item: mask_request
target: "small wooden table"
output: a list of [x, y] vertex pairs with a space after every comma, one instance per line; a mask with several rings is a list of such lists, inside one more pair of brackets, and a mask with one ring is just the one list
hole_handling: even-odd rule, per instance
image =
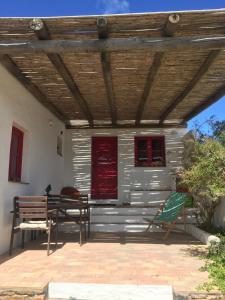
[[[80, 245], [82, 245], [83, 239], [82, 229], [84, 224], [85, 234], [85, 241], [87, 236], [86, 231], [86, 224], [88, 224], [88, 238], [90, 235], [90, 205], [81, 201], [77, 199], [66, 198], [59, 195], [48, 196], [48, 210], [51, 210], [56, 209], [57, 211], [57, 217], [58, 219], [67, 220], [74, 222], [80, 226]], [[75, 215], [70, 214], [69, 215], [68, 210], [75, 210], [79, 211], [79, 213]]]

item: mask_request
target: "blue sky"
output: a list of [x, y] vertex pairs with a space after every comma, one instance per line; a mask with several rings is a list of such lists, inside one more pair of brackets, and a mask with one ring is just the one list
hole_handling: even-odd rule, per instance
[[[161, 11], [191, 10], [202, 9], [208, 9], [225, 8], [225, 0], [176, 0], [178, 1], [172, 0], [167, 1], [163, 0], [82, 0], [41, 0], [37, 1], [31, 0], [0, 0], [0, 17], [9, 17], [14, 16], [18, 17], [43, 16], [57, 16], [80, 15], [84, 15], [103, 14], [107, 13], [111, 14], [116, 13], [133, 13]], [[189, 127], [192, 127], [194, 122], [202, 123], [212, 115], [221, 120], [225, 118], [225, 96], [223, 98], [189, 122]]]

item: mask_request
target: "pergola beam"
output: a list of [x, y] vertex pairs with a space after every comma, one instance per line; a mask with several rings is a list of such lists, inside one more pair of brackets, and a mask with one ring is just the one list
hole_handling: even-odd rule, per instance
[[163, 59], [164, 53], [160, 52], [155, 54], [153, 62], [149, 70], [146, 81], [143, 94], [138, 106], [136, 116], [136, 123], [135, 121], [136, 126], [139, 126], [143, 113], [146, 103], [148, 100], [150, 96], [153, 85], [155, 79]]
[[211, 51], [209, 55], [206, 58], [192, 79], [185, 88], [182, 92], [166, 109], [161, 115], [160, 118], [161, 125], [168, 116], [184, 99], [193, 89], [201, 79], [206, 73], [219, 54], [220, 52], [220, 50], [213, 50], [215, 51]]
[[[153, 88], [153, 84], [155, 80], [160, 67], [163, 60], [164, 54], [163, 52], [159, 52], [155, 54], [153, 62], [149, 70], [146, 81], [143, 94], [138, 107], [136, 117], [136, 126], [139, 126], [141, 121], [145, 106], [147, 102], [150, 98], [152, 89]], [[179, 15], [175, 14], [171, 14], [168, 18], [166, 23], [163, 29], [163, 33], [161, 33], [165, 36], [173, 36], [180, 18], [179, 19]]]
[[[187, 124], [186, 123], [178, 124], [179, 123], [162, 124], [162, 125], [154, 123], [150, 124], [150, 123], [148, 124], [141, 124], [137, 127], [136, 125], [128, 124], [118, 124], [114, 127], [112, 128], [122, 129], [131, 128], [135, 129], [140, 128], [172, 128], [186, 128], [187, 126]], [[85, 129], [90, 128], [86, 125], [73, 125], [67, 124], [66, 127], [68, 129]], [[113, 127], [109, 125], [108, 125], [93, 125], [95, 126], [91, 129], [109, 129]]]
[[3, 55], [1, 56], [0, 57], [0, 63], [6, 68], [8, 72], [16, 78], [24, 87], [27, 90], [46, 108], [52, 113], [59, 119], [65, 123], [67, 122], [67, 119], [63, 113], [59, 111], [57, 107], [46, 98], [46, 97], [34, 83], [24, 75], [12, 59], [7, 55]]
[[[110, 110], [112, 125], [114, 126], [116, 125], [117, 117], [117, 111], [115, 102], [115, 98], [112, 79], [111, 63], [110, 58], [110, 53], [106, 53], [105, 51], [101, 52], [101, 61], [104, 80], [107, 95], [108, 103]], [[108, 35], [108, 31], [107, 20], [105, 17], [101, 17], [97, 19], [97, 21], [98, 35], [100, 40], [103, 39], [107, 39]]]
[[[70, 91], [72, 96], [75, 101], [79, 106], [84, 115], [87, 119], [91, 128], [93, 125], [93, 118], [86, 101], [82, 95], [71, 74], [59, 54], [51, 53], [47, 53], [48, 58], [56, 69], [59, 74], [62, 78]], [[51, 40], [51, 37], [47, 28], [44, 22], [40, 19], [33, 19], [30, 25], [30, 26], [34, 31], [39, 40]]]
[[163, 35], [168, 37], [172, 37], [174, 34], [176, 30], [178, 22], [179, 22], [180, 18], [181, 17], [177, 14], [171, 14], [170, 16], [169, 14], [166, 24], [164, 26], [163, 31]]
[[156, 52], [194, 50], [208, 50], [225, 49], [225, 35], [220, 36], [204, 36], [172, 37], [142, 38], [115, 38], [92, 40], [19, 40], [0, 40], [0, 54], [36, 53], [59, 53], [92, 52], [111, 52], [133, 50], [144, 50]]
[[192, 110], [184, 116], [184, 122], [186, 122], [193, 118], [201, 112], [206, 109], [211, 105], [213, 104], [222, 98], [225, 94], [225, 85], [224, 85], [218, 89], [214, 94], [210, 95], [207, 99]]

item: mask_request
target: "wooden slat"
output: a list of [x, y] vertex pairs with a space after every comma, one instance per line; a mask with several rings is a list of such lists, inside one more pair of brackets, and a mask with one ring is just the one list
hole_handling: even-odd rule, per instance
[[17, 200], [22, 200], [23, 202], [27, 201], [31, 202], [39, 200], [39, 202], [42, 202], [47, 201], [47, 196], [18, 196], [14, 198]]
[[31, 213], [19, 213], [19, 217], [21, 218], [34, 219], [39, 219], [41, 218], [46, 219], [47, 212], [43, 213], [36, 213], [38, 214], [34, 213], [35, 214]]
[[[64, 81], [71, 93], [74, 99], [78, 104], [85, 117], [86, 117], [91, 128], [93, 125], [93, 117], [91, 113], [87, 103], [80, 91], [71, 74], [67, 67], [64, 63], [60, 55], [52, 53], [47, 54], [47, 55], [49, 59], [52, 63]], [[50, 34], [46, 25], [42, 20], [38, 19], [33, 19], [37, 22], [39, 22], [38, 26], [35, 27], [34, 22], [33, 22], [31, 26], [35, 32], [36, 36], [41, 40], [51, 40], [51, 38]]]
[[32, 207], [34, 206], [27, 208], [29, 207], [21, 207], [21, 205], [19, 209], [20, 213], [31, 213], [29, 212], [36, 213], [46, 213], [46, 207]]
[[197, 72], [192, 79], [185, 88], [179, 96], [173, 101], [172, 102], [166, 110], [161, 114], [160, 119], [160, 124], [162, 124], [169, 114], [176, 108], [179, 103], [183, 101], [183, 100], [192, 90], [206, 73], [209, 69], [212, 64], [218, 56], [220, 52], [220, 50], [213, 50], [215, 51], [211, 51], [200, 67]]
[[225, 37], [220, 35], [221, 36], [197, 36], [167, 37], [145, 38], [113, 38], [97, 40], [37, 40], [18, 40], [14, 41], [10, 40], [0, 40], [0, 54], [36, 53], [60, 53], [93, 52], [114, 52], [132, 50], [145, 50], [154, 52], [196, 50], [208, 50], [225, 49]]
[[30, 207], [30, 206], [38, 208], [36, 207], [47, 207], [47, 203], [43, 202], [27, 202], [29, 201], [25, 202], [23, 201], [21, 202], [20, 200], [19, 205], [19, 207], [24, 208]]
[[193, 118], [204, 110], [208, 108], [209, 106], [213, 104], [219, 100], [224, 96], [225, 96], [225, 86], [221, 86], [213, 95], [211, 95], [203, 102], [196, 107], [192, 108], [194, 109], [189, 112], [189, 113], [184, 116], [184, 122], [186, 122]]
[[46, 108], [52, 112], [56, 117], [65, 123], [67, 120], [66, 118], [61, 111], [58, 110], [58, 109], [53, 103], [49, 102], [45, 95], [41, 92], [39, 88], [29, 79], [25, 76], [14, 62], [8, 55], [3, 55], [1, 56], [0, 57], [0, 61], [10, 74], [14, 76], [25, 88], [27, 90]]
[[[117, 111], [115, 101], [115, 96], [113, 87], [112, 76], [110, 54], [105, 52], [101, 52], [101, 62], [102, 66], [103, 74], [106, 90], [109, 108], [110, 108], [110, 112], [111, 116], [112, 124], [114, 126], [116, 125], [117, 117]], [[108, 36], [107, 19], [103, 17], [97, 19], [97, 23], [98, 33], [99, 39], [104, 39], [108, 38]]]

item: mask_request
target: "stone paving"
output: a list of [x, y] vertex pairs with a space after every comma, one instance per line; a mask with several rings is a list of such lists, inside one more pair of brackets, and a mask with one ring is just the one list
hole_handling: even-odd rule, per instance
[[199, 259], [199, 255], [205, 250], [205, 246], [187, 234], [179, 233], [172, 233], [166, 242], [162, 241], [163, 233], [93, 233], [89, 241], [81, 247], [78, 242], [78, 235], [74, 234], [61, 235], [58, 249], [52, 252], [50, 256], [46, 256], [46, 244], [43, 238], [26, 244], [24, 250], [19, 249], [15, 249], [11, 258], [7, 254], [0, 257], [0, 288], [24, 288], [43, 289], [50, 281], [59, 282], [96, 283], [117, 284], [172, 285], [176, 291], [193, 291], [196, 287], [207, 279], [207, 273], [198, 270], [205, 263]]

